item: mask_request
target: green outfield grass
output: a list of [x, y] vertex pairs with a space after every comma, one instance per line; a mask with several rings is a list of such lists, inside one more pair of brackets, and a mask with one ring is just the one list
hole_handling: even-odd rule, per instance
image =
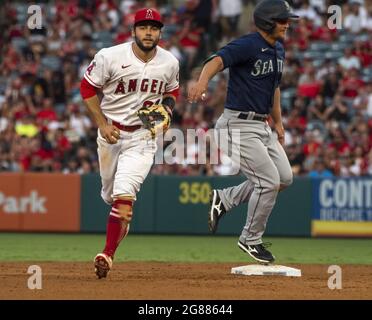
[[[171, 236], [149, 235], [129, 235], [121, 245], [115, 257], [115, 261], [154, 261], [177, 262], [240, 262], [251, 261], [236, 245], [237, 237], [217, 236]], [[91, 261], [95, 254], [103, 248], [106, 235], [100, 234], [51, 234], [19, 233], [0, 233], [0, 261]], [[309, 263], [332, 264], [372, 264], [372, 239], [319, 239], [297, 238], [265, 238], [264, 241], [272, 242], [271, 250], [277, 258], [277, 263]]]

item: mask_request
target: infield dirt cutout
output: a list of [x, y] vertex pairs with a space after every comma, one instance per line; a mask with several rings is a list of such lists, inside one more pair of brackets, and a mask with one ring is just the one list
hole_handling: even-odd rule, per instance
[[[372, 299], [372, 267], [368, 265], [339, 265], [342, 269], [342, 289], [329, 290], [327, 283], [331, 274], [327, 273], [328, 265], [311, 265], [285, 264], [302, 270], [302, 277], [266, 276], [248, 276], [231, 274], [231, 268], [245, 264], [233, 263], [176, 263], [154, 262], [126, 262], [116, 263], [106, 279], [97, 279], [94, 273], [93, 263], [83, 262], [2, 262], [0, 277], [0, 299], [86, 299], [163, 300], [183, 299], [198, 300], [205, 299], [217, 300], [222, 299], [226, 300], [291, 299]], [[28, 290], [27, 283], [30, 276], [27, 272], [28, 267], [34, 264], [40, 266], [42, 270], [42, 289]]]

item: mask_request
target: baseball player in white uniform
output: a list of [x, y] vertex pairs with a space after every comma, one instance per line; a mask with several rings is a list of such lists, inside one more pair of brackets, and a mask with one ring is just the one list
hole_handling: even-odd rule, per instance
[[[132, 207], [141, 185], [148, 174], [151, 168], [156, 150], [156, 139], [151, 138], [136, 112], [142, 107], [161, 103], [171, 116], [178, 94], [178, 88], [179, 62], [171, 53], [157, 46], [160, 38], [163, 25], [160, 14], [154, 9], [146, 9], [137, 10], [132, 31], [133, 41], [100, 50], [95, 56], [84, 75], [80, 90], [86, 106], [98, 127], [97, 143], [102, 185], [101, 196], [106, 203], [112, 206], [108, 219], [105, 249], [94, 258], [95, 272], [98, 278], [106, 277], [111, 268], [115, 252], [120, 242], [128, 233], [132, 215]], [[97, 90], [101, 90], [104, 95], [101, 102], [97, 95]]]

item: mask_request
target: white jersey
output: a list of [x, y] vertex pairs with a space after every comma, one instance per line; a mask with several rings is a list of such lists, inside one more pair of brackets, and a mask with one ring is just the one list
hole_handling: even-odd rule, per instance
[[158, 46], [156, 48], [156, 52], [153, 58], [147, 62], [142, 61], [139, 57], [136, 56], [132, 48], [133, 41], [108, 48], [104, 48], [97, 53], [84, 75], [85, 79], [92, 85], [98, 88], [102, 89], [104, 95], [100, 105], [103, 113], [107, 118], [125, 125], [137, 125], [142, 123], [137, 114], [137, 110], [143, 106], [147, 106], [161, 102], [163, 94], [179, 88], [179, 62], [170, 52]]

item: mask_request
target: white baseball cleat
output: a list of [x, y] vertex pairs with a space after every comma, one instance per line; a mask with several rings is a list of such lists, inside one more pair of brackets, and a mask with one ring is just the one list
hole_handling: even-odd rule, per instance
[[113, 262], [111, 257], [103, 253], [98, 253], [94, 259], [95, 272], [97, 276], [99, 279], [104, 278], [106, 278], [108, 274], [112, 267]]
[[219, 219], [226, 213], [226, 210], [218, 194], [218, 191], [214, 189], [211, 194], [210, 197], [210, 206], [209, 211], [208, 222], [209, 230], [213, 233], [215, 233], [217, 229]]

